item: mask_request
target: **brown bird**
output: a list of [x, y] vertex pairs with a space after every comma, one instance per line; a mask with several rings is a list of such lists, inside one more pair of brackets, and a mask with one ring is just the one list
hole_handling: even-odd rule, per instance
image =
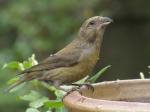
[[112, 19], [111, 19], [107, 17], [96, 16], [86, 20], [82, 25], [75, 39], [68, 45], [64, 48], [53, 55], [51, 55], [47, 58], [38, 64], [20, 73], [21, 75], [20, 79], [8, 88], [8, 90], [9, 90], [22, 83], [26, 81], [30, 81], [34, 79], [37, 79], [41, 81], [50, 82], [57, 88], [61, 85], [66, 84], [70, 84], [79, 80], [83, 78], [91, 73], [99, 58], [101, 43], [102, 45], [103, 36], [106, 26], [112, 22]]

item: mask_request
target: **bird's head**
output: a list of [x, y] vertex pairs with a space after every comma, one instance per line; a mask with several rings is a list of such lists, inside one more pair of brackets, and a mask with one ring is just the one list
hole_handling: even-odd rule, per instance
[[86, 20], [82, 25], [79, 32], [79, 37], [83, 39], [88, 41], [89, 42], [95, 42], [96, 38], [98, 38], [102, 39], [104, 31], [105, 31], [106, 26], [112, 22], [113, 22], [113, 20], [107, 17], [97, 16], [93, 17], [92, 17]]

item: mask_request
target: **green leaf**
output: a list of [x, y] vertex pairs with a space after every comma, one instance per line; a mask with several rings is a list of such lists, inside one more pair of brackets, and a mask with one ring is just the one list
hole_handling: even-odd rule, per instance
[[145, 79], [145, 76], [143, 72], [140, 72], [140, 77], [141, 79]]
[[25, 111], [28, 112], [40, 112], [40, 111], [34, 108], [29, 108]]
[[13, 61], [9, 63], [3, 65], [2, 69], [8, 68], [12, 69], [16, 69], [22, 71], [33, 66], [34, 65], [38, 64], [38, 63], [35, 58], [35, 56], [33, 53], [32, 56], [28, 58], [28, 61], [25, 61], [22, 63], [15, 61]]
[[23, 71], [24, 69], [23, 64], [19, 62], [15, 61], [8, 63], [3, 65], [2, 69], [8, 68], [13, 69], [15, 69]]
[[57, 98], [58, 99], [62, 99], [65, 94], [65, 92], [61, 90], [57, 90], [59, 89], [55, 90], [55, 92], [54, 92]]
[[25, 69], [32, 67], [32, 62], [26, 61], [25, 62], [24, 60], [23, 65]]
[[88, 76], [87, 76], [82, 79], [74, 83], [78, 84], [82, 84], [86, 82], [86, 80], [90, 77]]
[[34, 101], [30, 102], [29, 106], [30, 105], [31, 106], [29, 107], [38, 108], [44, 105], [45, 102], [49, 101], [47, 97], [41, 97], [43, 98], [37, 99]]
[[16, 77], [11, 79], [6, 83], [11, 84], [12, 84], [19, 80], [19, 77]]
[[13, 68], [17, 69], [18, 67], [18, 62], [14, 61], [3, 65], [2, 69], [9, 68], [10, 68], [13, 69], [11, 68], [15, 69]]
[[38, 64], [38, 63], [36, 59], [35, 58], [35, 54], [32, 54], [32, 56], [28, 58], [28, 61], [33, 65], [31, 66], [36, 65]]
[[25, 70], [24, 65], [21, 63], [19, 63], [19, 67], [18, 70], [23, 71]]
[[111, 67], [111, 65], [109, 65], [107, 66], [102, 69], [92, 77], [89, 79], [87, 80], [92, 83], [96, 82], [96, 81], [107, 69]]
[[19, 97], [23, 100], [28, 101], [34, 101], [40, 98], [42, 96], [37, 92], [32, 90], [29, 94]]
[[38, 63], [35, 58], [35, 54], [32, 54], [32, 56], [28, 58], [28, 61], [24, 61], [23, 64], [25, 69], [26, 69], [38, 64]]
[[54, 86], [47, 84], [49, 83], [41, 82], [41, 85], [51, 91], [56, 91], [57, 90]]
[[12, 88], [9, 92], [11, 93], [19, 90], [23, 88], [25, 84], [25, 82], [21, 84], [16, 86], [17, 87]]
[[63, 107], [65, 106], [58, 108], [56, 108], [56, 112], [68, 112], [66, 108]]
[[47, 110], [46, 112], [53, 112], [51, 110]]
[[51, 100], [49, 101], [44, 103], [44, 105], [48, 108], [56, 108], [63, 107], [64, 106], [62, 102], [62, 101], [55, 100]]
[[46, 112], [53, 112], [51, 110], [47, 110]]
[[19, 67], [19, 62], [15, 61], [13, 61], [9, 63], [3, 65], [2, 69], [8, 68], [13, 69], [18, 69]]

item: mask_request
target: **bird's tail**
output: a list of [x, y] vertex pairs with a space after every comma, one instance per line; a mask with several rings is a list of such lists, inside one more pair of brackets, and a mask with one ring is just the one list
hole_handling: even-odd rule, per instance
[[25, 82], [25, 80], [24, 79], [20, 79], [18, 80], [3, 91], [8, 92], [12, 89], [21, 84]]

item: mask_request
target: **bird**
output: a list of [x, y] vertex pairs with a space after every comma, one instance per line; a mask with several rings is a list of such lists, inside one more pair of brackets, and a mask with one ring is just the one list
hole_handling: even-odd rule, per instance
[[103, 38], [104, 33], [106, 28], [109, 24], [113, 22], [112, 18], [100, 16], [95, 16], [86, 20], [83, 23], [80, 28], [77, 34], [70, 44], [69, 44], [65, 47], [52, 55], [51, 55], [42, 61], [38, 64], [31, 67], [19, 73], [20, 77], [18, 81], [8, 87], [8, 91], [20, 84], [24, 82], [30, 81], [36, 79], [40, 81], [43, 81], [47, 83], [51, 83], [54, 87], [59, 88], [60, 88], [60, 86], [65, 84], [68, 85], [77, 81], [83, 78], [91, 73], [96, 64], [99, 59], [100, 53], [100, 48], [102, 44]]

